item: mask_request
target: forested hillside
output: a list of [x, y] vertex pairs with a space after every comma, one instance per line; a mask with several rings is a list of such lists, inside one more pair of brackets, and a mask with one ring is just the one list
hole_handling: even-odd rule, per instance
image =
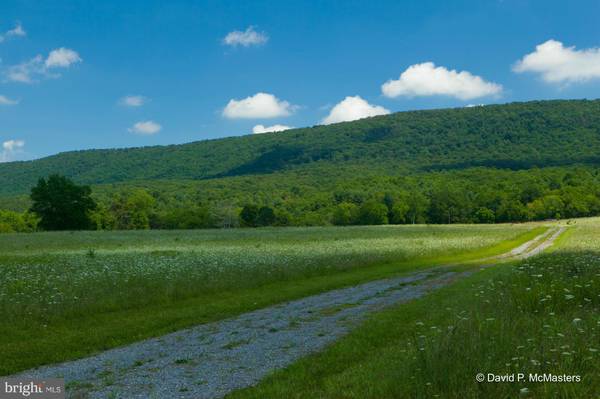
[[[123, 210], [132, 196], [146, 205], [148, 225], [156, 227], [188, 227], [179, 219], [191, 219], [186, 210], [196, 210], [193, 227], [235, 224], [244, 205], [269, 208], [273, 211], [264, 224], [341, 224], [372, 223], [517, 221], [540, 218], [585, 216], [600, 213], [600, 100], [572, 100], [568, 101], [542, 101], [452, 109], [406, 112], [332, 125], [168, 146], [69, 152], [33, 161], [0, 164], [0, 208], [23, 210], [29, 205], [26, 196], [39, 177], [56, 173], [70, 177], [77, 183], [92, 185], [94, 195], [107, 213], [118, 219], [117, 209]], [[138, 197], [143, 194], [150, 196], [145, 203]], [[250, 222], [242, 220], [242, 224], [262, 224], [255, 220]], [[114, 227], [115, 221], [105, 223]]]
[[341, 165], [356, 164], [378, 170], [392, 171], [398, 167], [408, 168], [412, 171], [442, 169], [462, 169], [473, 166], [485, 166], [518, 169], [581, 163], [597, 164], [600, 160], [600, 100], [585, 101], [546, 101], [443, 110], [405, 112], [339, 124], [292, 130], [275, 134], [253, 135], [198, 142], [181, 145], [105, 150], [90, 150], [64, 153], [34, 161], [0, 164], [0, 192], [4, 194], [27, 192], [40, 176], [56, 173], [68, 176], [81, 183], [96, 184], [123, 182], [134, 180], [213, 179], [222, 177], [269, 173], [294, 169], [310, 169], [321, 164]]

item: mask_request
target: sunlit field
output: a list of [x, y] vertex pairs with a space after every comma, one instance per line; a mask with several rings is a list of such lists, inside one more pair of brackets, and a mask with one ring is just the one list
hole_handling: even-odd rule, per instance
[[524, 225], [517, 226], [379, 227], [352, 228], [274, 229], [254, 231], [130, 232], [104, 233], [100, 232], [39, 234], [15, 236], [0, 236], [3, 272], [0, 278], [0, 306], [5, 321], [14, 322], [26, 318], [34, 322], [45, 322], [57, 317], [140, 306], [148, 303], [175, 300], [201, 294], [261, 285], [269, 282], [320, 275], [385, 261], [402, 260], [453, 254], [486, 247], [514, 237], [530, 228]]
[[299, 228], [236, 230], [43, 233], [17, 235], [0, 235], [0, 374], [53, 361], [63, 360], [197, 323], [217, 319], [289, 299], [455, 260], [466, 260], [502, 252], [540, 232], [538, 225], [516, 225], [391, 226], [338, 228]]
[[[478, 272], [471, 277], [414, 302], [402, 305], [373, 317], [360, 328], [325, 352], [305, 359], [265, 380], [258, 387], [235, 393], [232, 397], [241, 398], [291, 397], [354, 398], [421, 398], [540, 397], [585, 398], [597, 397], [600, 384], [600, 218], [577, 221], [569, 225], [569, 229], [550, 252], [519, 262], [497, 266]], [[477, 373], [483, 373], [487, 381], [489, 373], [498, 376], [523, 374], [526, 380], [514, 382], [476, 382]], [[544, 375], [552, 375], [554, 380], [543, 382]], [[555, 382], [566, 377], [575, 382]]]

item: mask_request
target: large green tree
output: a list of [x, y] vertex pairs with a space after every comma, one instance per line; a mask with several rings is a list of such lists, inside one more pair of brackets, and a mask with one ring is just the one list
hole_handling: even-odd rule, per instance
[[276, 216], [274, 210], [268, 206], [264, 206], [259, 209], [256, 220], [256, 224], [259, 226], [269, 226], [275, 224], [276, 220]]
[[379, 203], [375, 201], [368, 201], [363, 204], [359, 209], [357, 218], [358, 224], [365, 225], [379, 225], [388, 223], [388, 208], [383, 204]]
[[338, 204], [333, 211], [332, 220], [333, 225], [351, 225], [357, 223], [357, 219], [359, 210], [358, 206], [352, 203], [347, 202], [343, 202]]
[[150, 215], [155, 204], [155, 199], [145, 190], [140, 188], [122, 192], [113, 199], [110, 210], [115, 217], [116, 223], [116, 229], [125, 230], [150, 229]]
[[76, 184], [67, 177], [55, 174], [45, 178], [40, 178], [36, 186], [32, 188], [30, 196], [32, 203], [30, 211], [34, 213], [40, 218], [39, 227], [45, 230], [76, 230], [87, 229], [91, 227], [91, 222], [89, 212], [96, 208], [96, 203], [91, 197], [91, 188], [88, 186], [81, 186]]
[[259, 213], [259, 207], [253, 204], [248, 204], [243, 207], [240, 213], [240, 218], [242, 226], [247, 227], [257, 227], [257, 221]]

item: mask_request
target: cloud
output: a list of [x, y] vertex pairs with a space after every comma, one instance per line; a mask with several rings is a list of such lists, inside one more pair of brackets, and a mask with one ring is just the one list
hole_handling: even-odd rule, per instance
[[1, 43], [10, 38], [15, 37], [22, 37], [26, 36], [26, 32], [25, 31], [20, 23], [17, 23], [14, 28], [6, 32], [2, 35], [0, 35], [0, 43]]
[[133, 127], [128, 129], [128, 131], [134, 133], [142, 135], [153, 135], [157, 133], [163, 129], [161, 125], [153, 121], [149, 120], [150, 121], [141, 121], [134, 124]]
[[43, 56], [39, 55], [30, 60], [17, 65], [9, 66], [4, 72], [7, 80], [15, 82], [26, 83], [32, 83], [35, 81], [35, 77], [40, 76], [47, 76], [47, 72], [44, 66]]
[[263, 32], [259, 32], [255, 31], [253, 27], [249, 26], [245, 31], [233, 31], [228, 33], [223, 40], [223, 44], [234, 47], [236, 47], [239, 45], [245, 47], [254, 46], [258, 46], [266, 43], [269, 39], [267, 35]]
[[4, 72], [5, 78], [9, 81], [25, 83], [32, 83], [36, 81], [40, 78], [56, 78], [61, 76], [54, 71], [59, 68], [67, 68], [73, 64], [82, 62], [82, 60], [77, 52], [63, 47], [58, 49], [52, 50], [45, 59], [42, 55], [38, 55], [31, 59], [20, 64], [10, 66], [6, 68]]
[[256, 134], [264, 133], [277, 132], [291, 129], [294, 127], [283, 125], [278, 124], [271, 126], [265, 126], [261, 124], [257, 124], [259, 125], [254, 126], [252, 130], [253, 133]]
[[17, 23], [15, 27], [15, 28], [6, 32], [5, 37], [14, 37], [14, 36], [18, 37], [22, 37], [26, 36], [26, 32], [25, 31], [22, 27], [21, 23]]
[[139, 107], [145, 104], [148, 100], [146, 97], [139, 95], [132, 95], [130, 96], [126, 96], [120, 99], [119, 102], [120, 105], [128, 107]]
[[73, 50], [62, 47], [58, 49], [52, 50], [45, 61], [45, 66], [48, 68], [68, 68], [71, 64], [82, 62], [82, 60], [77, 52]]
[[498, 84], [486, 81], [480, 77], [473, 75], [467, 71], [463, 71], [449, 70], [442, 66], [436, 67], [433, 62], [424, 62], [426, 63], [416, 64], [409, 67], [403, 72], [397, 80], [390, 80], [383, 84], [381, 88], [383, 94], [387, 97], [393, 98], [401, 96], [411, 97], [424, 96], [434, 96], [438, 95], [454, 97], [463, 100], [467, 100], [487, 96], [500, 94], [502, 90], [502, 86]]
[[539, 45], [537, 45], [535, 51], [526, 55], [513, 66], [513, 71], [517, 73], [531, 72], [539, 74], [544, 82], [556, 84], [561, 84], [578, 83], [600, 78], [600, 48], [591, 48], [580, 50], [576, 50], [574, 46], [570, 47], [564, 47], [563, 43], [555, 40], [549, 40]]
[[296, 107], [285, 101], [279, 99], [271, 94], [261, 92], [241, 100], [231, 99], [221, 114], [226, 118], [233, 119], [273, 118], [289, 116], [293, 113]]
[[20, 102], [17, 100], [13, 100], [3, 95], [0, 95], [0, 106], [5, 106], [16, 105]]
[[3, 143], [3, 149], [7, 151], [15, 151], [23, 147], [24, 147], [25, 144], [23, 140], [8, 140]]
[[14, 160], [14, 156], [22, 152], [23, 147], [25, 146], [25, 142], [22, 140], [9, 140], [2, 143], [2, 152], [0, 152], [0, 162], [9, 162]]
[[322, 120], [322, 124], [329, 124], [360, 119], [373, 116], [389, 114], [389, 110], [383, 107], [370, 104], [359, 96], [347, 96], [344, 100], [335, 105], [331, 110], [328, 116]]

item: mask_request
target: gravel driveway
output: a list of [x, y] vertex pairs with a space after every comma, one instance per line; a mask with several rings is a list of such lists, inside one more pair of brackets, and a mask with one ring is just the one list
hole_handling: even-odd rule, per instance
[[272, 370], [284, 367], [308, 354], [318, 351], [347, 332], [369, 314], [390, 305], [414, 299], [459, 277], [457, 273], [429, 271], [402, 277], [366, 283], [358, 286], [336, 290], [244, 314], [234, 318], [202, 325], [104, 352], [95, 356], [29, 371], [21, 374], [39, 378], [62, 377], [66, 379], [68, 396], [75, 398], [218, 398], [233, 390], [254, 384]]

